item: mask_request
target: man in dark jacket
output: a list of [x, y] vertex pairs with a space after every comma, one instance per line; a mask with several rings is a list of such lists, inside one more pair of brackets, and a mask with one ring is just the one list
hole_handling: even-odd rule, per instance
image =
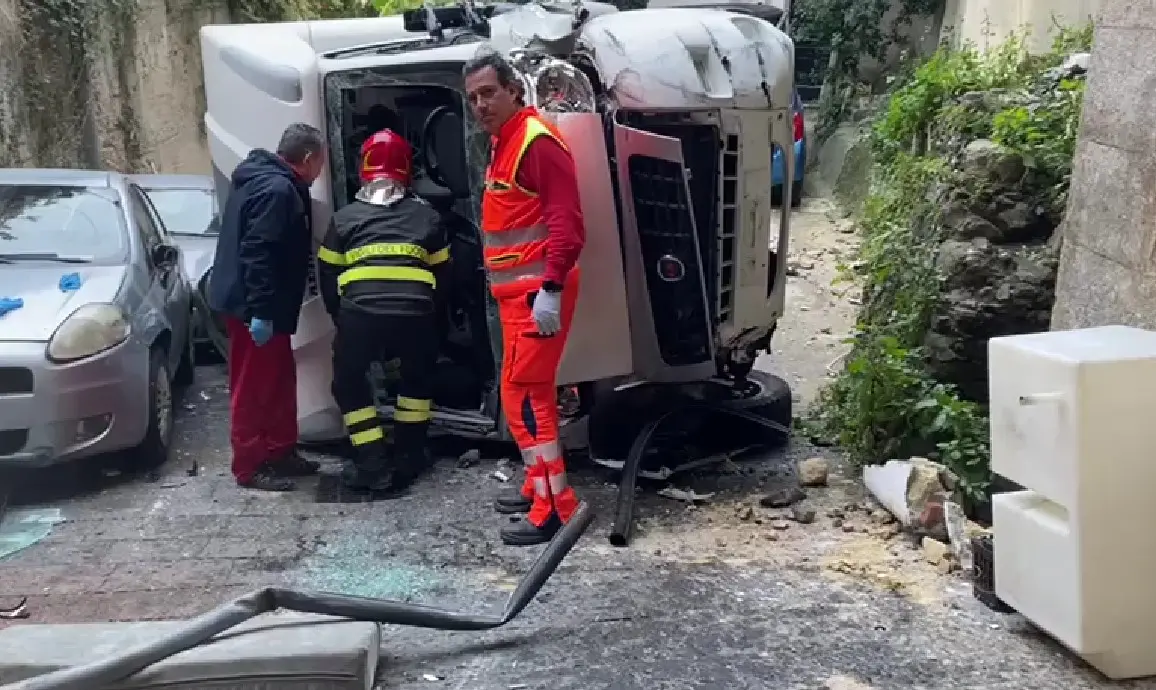
[[210, 307], [224, 316], [229, 340], [229, 370], [232, 470], [239, 486], [270, 491], [288, 491], [295, 487], [288, 477], [316, 473], [318, 465], [299, 456], [294, 448], [298, 439], [295, 364], [289, 337], [295, 332], [304, 295], [312, 240], [310, 187], [325, 165], [325, 148], [321, 133], [309, 124], [290, 125], [283, 133], [276, 154], [256, 148], [235, 169], [223, 213], [209, 293]]

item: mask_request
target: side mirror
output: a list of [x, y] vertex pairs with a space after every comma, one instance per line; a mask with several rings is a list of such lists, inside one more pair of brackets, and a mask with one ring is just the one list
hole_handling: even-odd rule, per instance
[[175, 266], [179, 260], [179, 250], [174, 245], [158, 244], [152, 251], [152, 261], [157, 267], [166, 269]]
[[448, 106], [441, 106], [431, 113], [424, 124], [422, 137], [424, 158], [430, 179], [437, 184], [448, 189], [458, 198], [468, 197], [470, 192], [469, 178], [465, 153], [464, 123], [461, 116]]

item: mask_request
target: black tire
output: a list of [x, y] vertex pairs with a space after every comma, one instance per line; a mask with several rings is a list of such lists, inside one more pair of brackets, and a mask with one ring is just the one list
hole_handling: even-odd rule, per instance
[[161, 347], [154, 347], [150, 354], [148, 395], [149, 393], [149, 420], [145, 438], [130, 454], [130, 464], [135, 469], [151, 469], [161, 466], [168, 458], [173, 431], [174, 404], [171, 381], [167, 367], [167, 355]]
[[[713, 402], [721, 408], [740, 410], [751, 413], [789, 429], [792, 423], [793, 406], [791, 390], [786, 381], [772, 374], [757, 370], [752, 370], [748, 374], [741, 390], [736, 392], [728, 382], [717, 382], [720, 388], [730, 388], [729, 395], [715, 398]], [[778, 442], [786, 442], [788, 435], [778, 431], [775, 435]]]
[[799, 180], [792, 185], [791, 194], [791, 208], [799, 208], [802, 203], [804, 187], [803, 180]]
[[[707, 403], [716, 408], [740, 410], [774, 422], [789, 430], [792, 422], [792, 397], [788, 384], [780, 378], [755, 369], [748, 374], [743, 390], [737, 392], [732, 381], [718, 380], [685, 385], [671, 384], [647, 384], [608, 394], [595, 402], [588, 423], [589, 452], [592, 458], [624, 460], [633, 442], [644, 426], [657, 417], [687, 407]], [[782, 445], [790, 435], [779, 431], [770, 431], [723, 412], [712, 412], [700, 408], [685, 413], [687, 417], [671, 422], [670, 427], [695, 435], [711, 437], [709, 445], [720, 443], [736, 449], [749, 445]]]
[[190, 319], [182, 355], [176, 371], [173, 376], [173, 384], [180, 387], [187, 387], [195, 381], [196, 358], [193, 334], [196, 322], [196, 314], [194, 310], [190, 315]]

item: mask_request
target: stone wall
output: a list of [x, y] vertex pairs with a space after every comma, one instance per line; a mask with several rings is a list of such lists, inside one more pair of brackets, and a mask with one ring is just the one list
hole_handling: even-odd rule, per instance
[[224, 0], [109, 0], [86, 3], [69, 3], [58, 0], [0, 0], [0, 42], [9, 47], [0, 58], [0, 164], [9, 167], [77, 167], [106, 168], [132, 172], [178, 172], [207, 173], [211, 170], [203, 133], [204, 100], [200, 61], [199, 28], [204, 24], [230, 21]]
[[1156, 330], [1156, 116], [1150, 100], [1156, 86], [1156, 0], [1111, 0], [1105, 2], [1097, 23], [1065, 225], [1052, 329], [1065, 329], [1122, 323]]
[[1045, 53], [1049, 50], [1057, 27], [1084, 23], [1099, 11], [1102, 0], [947, 0], [943, 20], [943, 33], [957, 43], [966, 41], [985, 51], [998, 45], [1014, 32], [1026, 29], [1030, 31], [1026, 46], [1033, 53]]

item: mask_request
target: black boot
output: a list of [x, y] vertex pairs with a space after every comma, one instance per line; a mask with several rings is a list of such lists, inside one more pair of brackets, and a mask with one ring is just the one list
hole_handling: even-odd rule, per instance
[[351, 490], [375, 493], [389, 493], [395, 491], [395, 466], [392, 458], [386, 456], [379, 445], [375, 452], [371, 451], [364, 451], [354, 462], [344, 465], [342, 471], [342, 481], [345, 487]]
[[525, 517], [512, 521], [510, 525], [503, 527], [500, 531], [500, 538], [504, 544], [512, 546], [529, 546], [547, 543], [563, 526], [556, 513], [552, 513], [546, 522], [540, 527], [534, 525]]
[[394, 437], [395, 441], [395, 455], [397, 471], [395, 481], [405, 486], [409, 486], [420, 476], [430, 469], [433, 463], [432, 456], [428, 448], [427, 439], [428, 423], [395, 423]]
[[520, 489], [510, 487], [502, 490], [496, 498], [494, 504], [495, 510], [501, 514], [509, 514], [528, 513], [532, 505], [532, 501], [524, 497]]

